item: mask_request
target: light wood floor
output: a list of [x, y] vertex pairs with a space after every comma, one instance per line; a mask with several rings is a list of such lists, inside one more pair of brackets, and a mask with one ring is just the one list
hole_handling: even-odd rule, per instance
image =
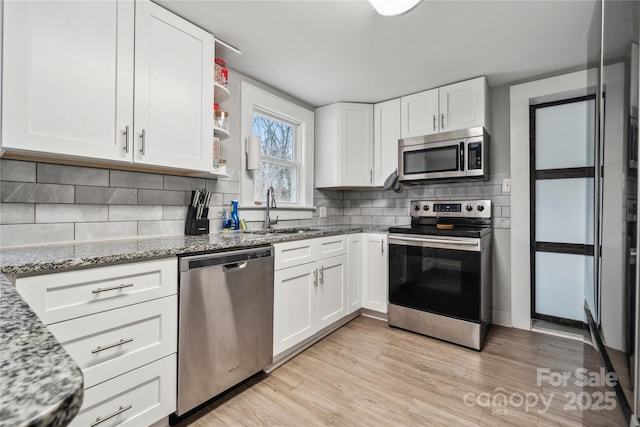
[[[223, 396], [180, 423], [179, 427], [230, 426], [547, 426], [625, 426], [619, 407], [609, 410], [569, 410], [565, 407], [573, 395], [583, 392], [583, 405], [593, 396], [611, 389], [599, 387], [578, 387], [573, 376], [576, 368], [585, 367], [590, 371], [597, 371], [601, 365], [598, 353], [590, 346], [568, 339], [502, 327], [492, 327], [483, 351], [479, 352], [387, 326], [386, 322], [360, 316], [269, 374], [262, 374]], [[537, 385], [537, 368], [549, 368], [552, 373], [572, 372], [566, 386], [553, 386], [546, 380]], [[512, 400], [505, 407], [492, 398], [501, 394]], [[541, 393], [550, 404], [547, 412], [541, 399], [534, 405], [534, 395], [539, 399]], [[529, 399], [531, 406], [526, 409], [521, 398]]]

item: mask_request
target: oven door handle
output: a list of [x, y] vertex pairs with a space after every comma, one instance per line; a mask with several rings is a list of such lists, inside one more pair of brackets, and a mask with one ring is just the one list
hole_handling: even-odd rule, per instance
[[397, 236], [389, 236], [389, 244], [396, 244], [408, 246], [435, 247], [433, 248], [447, 248], [452, 246], [456, 246], [463, 250], [479, 250], [480, 246], [480, 240], [459, 240], [437, 239], [425, 237], [415, 238], [417, 237]]

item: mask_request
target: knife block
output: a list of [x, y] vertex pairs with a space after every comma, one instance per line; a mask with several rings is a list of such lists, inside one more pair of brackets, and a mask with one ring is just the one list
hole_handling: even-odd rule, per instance
[[198, 235], [209, 234], [209, 229], [208, 208], [203, 209], [203, 218], [198, 219], [196, 216], [197, 209], [190, 205], [188, 209], [185, 226], [185, 235]]

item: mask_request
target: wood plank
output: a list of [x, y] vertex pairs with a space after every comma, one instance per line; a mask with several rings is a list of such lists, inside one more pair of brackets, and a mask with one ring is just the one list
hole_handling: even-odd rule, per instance
[[[560, 337], [496, 326], [491, 327], [484, 350], [479, 352], [438, 340], [387, 326], [386, 322], [360, 316], [268, 374], [260, 375], [219, 398], [203, 409], [177, 424], [182, 427], [237, 426], [387, 426], [625, 426], [620, 410], [567, 410], [565, 406], [571, 400], [564, 394], [586, 392], [590, 394], [609, 390], [605, 387], [580, 387], [570, 380], [566, 386], [557, 386], [544, 382], [538, 384], [538, 368], [546, 368], [555, 373], [572, 372], [581, 367], [596, 372], [601, 365], [598, 353], [592, 347], [581, 342]], [[497, 393], [512, 395], [553, 397], [548, 408], [540, 400], [529, 406], [508, 404], [504, 406], [490, 404]], [[489, 406], [481, 404], [488, 395]]]

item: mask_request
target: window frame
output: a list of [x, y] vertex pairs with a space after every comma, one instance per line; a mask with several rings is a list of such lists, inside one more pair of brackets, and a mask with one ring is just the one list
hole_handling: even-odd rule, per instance
[[314, 112], [266, 91], [243, 80], [241, 84], [240, 129], [240, 206], [245, 209], [245, 216], [250, 216], [250, 220], [261, 220], [261, 216], [251, 214], [251, 210], [264, 210], [264, 205], [256, 206], [254, 198], [255, 193], [254, 178], [254, 171], [246, 171], [246, 146], [248, 138], [253, 133], [253, 116], [254, 112], [281, 120], [296, 126], [298, 135], [294, 142], [294, 157], [298, 159], [297, 188], [297, 203], [285, 202], [278, 201], [278, 214], [281, 219], [300, 219], [311, 218], [314, 209], [313, 205], [314, 149]]

